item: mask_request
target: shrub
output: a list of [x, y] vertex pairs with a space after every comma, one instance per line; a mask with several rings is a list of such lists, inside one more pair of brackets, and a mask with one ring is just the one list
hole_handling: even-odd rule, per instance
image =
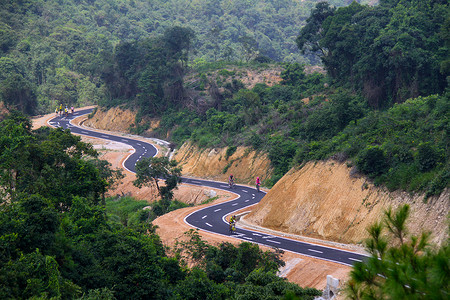
[[365, 174], [374, 177], [378, 176], [385, 172], [387, 167], [386, 158], [383, 150], [378, 146], [369, 146], [361, 152], [358, 156], [356, 160], [356, 164], [359, 170]]
[[228, 158], [234, 154], [237, 149], [237, 146], [231, 146], [227, 148], [225, 156], [225, 159], [228, 160]]
[[430, 143], [421, 143], [420, 145], [419, 143], [416, 159], [420, 171], [425, 172], [430, 170], [434, 168], [436, 165], [438, 161], [439, 157], [437, 152]]

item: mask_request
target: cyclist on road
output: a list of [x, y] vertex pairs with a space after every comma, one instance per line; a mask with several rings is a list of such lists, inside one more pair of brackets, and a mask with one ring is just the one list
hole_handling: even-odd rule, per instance
[[258, 178], [257, 176], [255, 184], [258, 192], [260, 191], [260, 187], [261, 183], [259, 176]]
[[229, 182], [229, 186], [231, 189], [234, 185], [234, 178], [232, 174], [230, 174], [228, 184]]
[[229, 223], [229, 229], [231, 235], [236, 229], [235, 225], [236, 223], [236, 216], [234, 215], [230, 218]]

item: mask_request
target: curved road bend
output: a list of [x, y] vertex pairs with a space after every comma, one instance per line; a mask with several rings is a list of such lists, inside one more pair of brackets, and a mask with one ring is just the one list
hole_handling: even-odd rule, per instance
[[[237, 227], [235, 232], [232, 236], [242, 240], [301, 254], [307, 256], [351, 266], [356, 262], [364, 260], [366, 256], [352, 252], [329, 247], [302, 242], [291, 239], [245, 229]], [[264, 192], [257, 192], [256, 189], [245, 186], [237, 185], [231, 191], [239, 196], [233, 200], [203, 208], [192, 213], [185, 217], [185, 222], [191, 226], [205, 231], [226, 236], [230, 236], [228, 224], [225, 218], [227, 215], [259, 202], [265, 194]], [[152, 144], [130, 138], [103, 133], [90, 130], [73, 125], [70, 121], [77, 117], [89, 113], [93, 110], [91, 109], [77, 111], [68, 117], [55, 117], [49, 120], [48, 124], [54, 127], [61, 127], [65, 129], [70, 129], [71, 133], [124, 143], [133, 147], [135, 151], [124, 161], [124, 167], [130, 171], [135, 173], [135, 163], [144, 157], [150, 157], [157, 154], [157, 150]], [[199, 185], [213, 188], [230, 190], [227, 183], [211, 181], [183, 177], [181, 182], [195, 185]]]

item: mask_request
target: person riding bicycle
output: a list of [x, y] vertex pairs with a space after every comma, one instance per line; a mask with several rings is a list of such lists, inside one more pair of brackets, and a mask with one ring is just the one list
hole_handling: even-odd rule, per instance
[[234, 214], [231, 218], [230, 216], [229, 225], [230, 234], [231, 233], [233, 233], [236, 229], [235, 225], [236, 221], [236, 217]]
[[73, 116], [74, 112], [74, 108], [75, 107], [71, 106], [71, 113]]
[[236, 221], [236, 215], [234, 215], [230, 217], [230, 222], [229, 220], [230, 224], [232, 223], [235, 223]]
[[228, 182], [231, 189], [232, 186], [233, 188], [234, 182], [234, 178], [232, 174], [230, 174]]
[[258, 178], [257, 176], [255, 184], [258, 192], [260, 191], [260, 187], [261, 183], [259, 176]]

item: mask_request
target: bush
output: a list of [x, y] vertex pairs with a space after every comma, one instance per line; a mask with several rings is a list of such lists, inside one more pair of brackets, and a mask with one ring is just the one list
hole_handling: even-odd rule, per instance
[[359, 170], [365, 174], [371, 177], [375, 177], [380, 175], [385, 172], [387, 167], [386, 158], [383, 150], [378, 146], [369, 146], [361, 152], [358, 156], [356, 160], [356, 164]]
[[235, 146], [231, 146], [227, 148], [225, 156], [225, 159], [228, 160], [228, 158], [234, 154], [237, 149], [237, 147]]
[[439, 157], [437, 152], [434, 148], [430, 143], [421, 143], [418, 147], [416, 159], [420, 171], [425, 172], [430, 170], [434, 168], [436, 165], [438, 161]]

